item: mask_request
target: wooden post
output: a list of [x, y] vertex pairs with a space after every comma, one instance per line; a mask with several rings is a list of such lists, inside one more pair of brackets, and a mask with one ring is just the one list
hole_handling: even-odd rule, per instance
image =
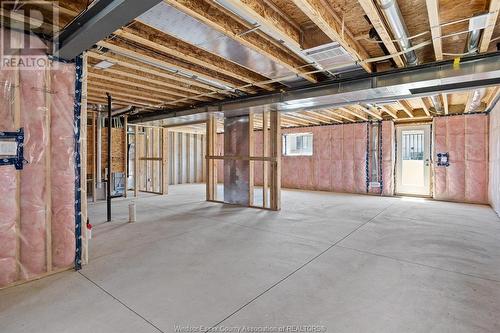
[[186, 151], [185, 149], [186, 163], [186, 183], [190, 183], [191, 181], [191, 143], [192, 141], [191, 134], [186, 133], [184, 136], [185, 136], [185, 143]]
[[127, 197], [128, 187], [128, 117], [126, 114], [124, 117], [124, 162], [123, 160], [124, 176], [125, 181], [124, 188], [124, 194], [125, 198]]
[[206, 138], [207, 146], [206, 152], [207, 156], [206, 163], [206, 200], [212, 201], [216, 200], [217, 174], [216, 164], [216, 160], [208, 159], [208, 156], [212, 156], [215, 155], [217, 139], [217, 124], [216, 119], [214, 114], [209, 114], [207, 122]]
[[[254, 115], [251, 111], [248, 116], [249, 121], [248, 122], [248, 156], [250, 157], [254, 156]], [[249, 206], [254, 206], [254, 168], [255, 162], [249, 159]]]
[[97, 167], [96, 163], [97, 153], [97, 135], [96, 131], [97, 123], [97, 116], [96, 118], [97, 113], [93, 112], [92, 115], [92, 127], [93, 141], [92, 168], [92, 175], [93, 197], [93, 202], [97, 202], [97, 178], [96, 180], [97, 174]]
[[172, 180], [173, 184], [175, 185], [179, 183], [178, 176], [178, 156], [179, 144], [178, 139], [179, 133], [173, 131], [172, 136], [172, 155], [171, 153], [172, 158], [171, 162], [173, 179]]
[[[45, 78], [46, 82], [45, 87], [46, 122], [45, 122], [47, 131], [46, 135], [47, 141], [47, 146], [45, 160], [45, 184], [46, 192], [45, 190], [46, 220], [46, 268], [47, 272], [52, 271], [52, 199], [51, 170], [51, 112], [52, 95], [51, 88], [51, 67], [50, 61], [45, 70]], [[86, 179], [86, 175], [82, 175], [82, 179]], [[82, 155], [83, 157], [83, 150]]]
[[207, 161], [205, 157], [207, 155], [206, 146], [206, 133], [201, 136], [201, 146], [202, 154], [201, 152], [202, 160], [202, 179], [201, 181], [202, 183], [207, 181], [206, 178], [206, 163]]
[[138, 127], [136, 124], [134, 127], [134, 144], [135, 142], [134, 151], [134, 196], [136, 197], [138, 196], [139, 186], [139, 179], [138, 175], [139, 175], [138, 169], [139, 165], [139, 140]]
[[168, 194], [169, 175], [168, 172], [168, 151], [169, 153], [168, 144], [168, 129], [163, 127], [162, 132], [162, 193], [163, 195]]
[[[19, 278], [21, 273], [20, 260], [21, 238], [21, 211], [20, 207], [21, 201], [21, 181], [20, 172], [16, 172], [16, 227], [15, 225], [16, 233], [16, 266], [17, 278]], [[21, 122], [21, 103], [20, 80], [20, 69], [16, 67], [14, 75], [14, 126], [17, 131], [22, 125]]]
[[[268, 157], [269, 155], [269, 112], [264, 112], [263, 115], [263, 157]], [[269, 177], [269, 162], [263, 160], [263, 208], [269, 208], [268, 200], [269, 201], [268, 197]]]
[[[158, 153], [159, 139], [159, 130], [156, 128], [152, 128], [151, 131], [152, 136], [152, 140], [150, 142], [150, 155], [146, 157], [149, 157], [154, 158], [158, 157], [157, 151]], [[158, 192], [162, 189], [157, 190], [157, 186], [159, 182], [158, 175], [159, 170], [158, 165], [159, 162], [155, 161], [151, 161], [151, 175], [152, 173], [151, 182], [151, 191], [154, 192]]]
[[271, 111], [270, 118], [270, 143], [271, 157], [275, 158], [275, 160], [271, 165], [271, 183], [270, 208], [277, 211], [281, 209], [281, 152], [282, 140], [281, 136], [280, 115], [279, 111]]

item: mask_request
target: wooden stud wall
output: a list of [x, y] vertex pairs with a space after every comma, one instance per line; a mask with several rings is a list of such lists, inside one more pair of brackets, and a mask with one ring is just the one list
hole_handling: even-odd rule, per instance
[[161, 127], [138, 125], [128, 125], [133, 128], [135, 148], [134, 165], [134, 195], [137, 196], [139, 192], [153, 193], [162, 195], [168, 193], [168, 158], [168, 130]]

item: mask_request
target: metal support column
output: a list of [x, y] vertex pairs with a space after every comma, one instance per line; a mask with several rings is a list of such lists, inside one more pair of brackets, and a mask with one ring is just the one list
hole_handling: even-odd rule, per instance
[[111, 94], [107, 93], [108, 115], [108, 119], [107, 142], [107, 221], [110, 222], [111, 220], [111, 185], [112, 163], [112, 132], [112, 99]]

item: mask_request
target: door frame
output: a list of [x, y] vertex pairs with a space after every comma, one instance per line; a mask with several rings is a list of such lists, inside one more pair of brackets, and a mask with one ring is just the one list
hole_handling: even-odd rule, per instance
[[[433, 176], [432, 159], [433, 140], [432, 135], [432, 122], [426, 122], [424, 123], [396, 124], [395, 128], [395, 140], [396, 144], [395, 155], [395, 174], [394, 172], [395, 195], [402, 196], [410, 196], [430, 198], [433, 196], [432, 191]], [[424, 163], [427, 162], [426, 168], [428, 175], [427, 177], [424, 174], [424, 180], [427, 178], [427, 186], [428, 190], [426, 194], [414, 193], [409, 193], [401, 190], [400, 180], [402, 175], [402, 167], [399, 165], [402, 161], [402, 153], [401, 146], [402, 148], [400, 137], [404, 129], [410, 129], [412, 128], [416, 130], [424, 128], [424, 142], [427, 138], [428, 142], [424, 145], [427, 147], [427, 153], [424, 149]]]

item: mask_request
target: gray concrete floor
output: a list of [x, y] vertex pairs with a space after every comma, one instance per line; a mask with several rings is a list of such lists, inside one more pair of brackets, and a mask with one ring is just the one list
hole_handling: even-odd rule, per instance
[[255, 327], [261, 332], [278, 332], [281, 325], [318, 325], [312, 333], [325, 331], [332, 332], [500, 332], [500, 220], [489, 207], [422, 200], [298, 191], [283, 191], [283, 210], [279, 213], [204, 202], [204, 185], [172, 186], [169, 196], [142, 195], [136, 200], [138, 223], [126, 224], [128, 200], [115, 200], [114, 205], [114, 222], [104, 223], [105, 203], [90, 206], [91, 221], [96, 225], [91, 242], [91, 263], [78, 273], [67, 272], [19, 286], [0, 291], [0, 332], [174, 332], [177, 325], [191, 328], [190, 332], [201, 332], [215, 326], [219, 332], [239, 332], [234, 328]]

